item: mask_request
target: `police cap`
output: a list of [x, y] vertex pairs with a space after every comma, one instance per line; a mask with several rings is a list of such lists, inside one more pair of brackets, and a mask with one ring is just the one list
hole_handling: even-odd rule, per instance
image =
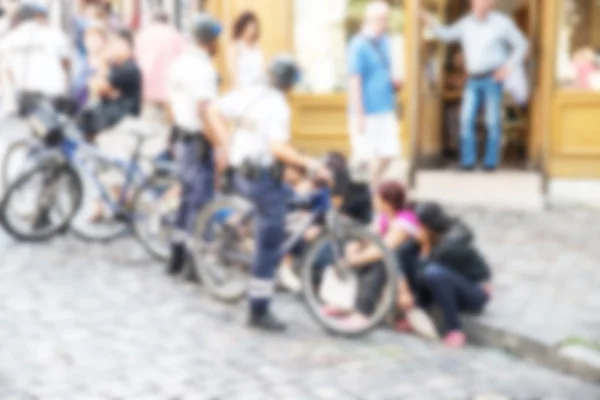
[[193, 19], [190, 27], [191, 35], [197, 40], [203, 43], [208, 43], [218, 38], [222, 31], [222, 27], [218, 20], [206, 13], [198, 13]]
[[278, 55], [273, 58], [269, 67], [269, 77], [273, 85], [282, 90], [287, 90], [293, 86], [299, 81], [300, 75], [300, 69], [291, 55]]

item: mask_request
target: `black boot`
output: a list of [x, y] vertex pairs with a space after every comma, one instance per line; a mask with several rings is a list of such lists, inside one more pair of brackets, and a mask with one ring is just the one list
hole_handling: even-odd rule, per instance
[[171, 256], [168, 263], [166, 271], [168, 275], [176, 275], [180, 274], [183, 270], [185, 266], [186, 256], [186, 250], [184, 244], [175, 244], [171, 246]]
[[262, 313], [252, 312], [251, 310], [250, 317], [248, 323], [250, 327], [272, 332], [282, 332], [286, 330], [286, 325], [277, 318], [274, 314], [268, 310]]

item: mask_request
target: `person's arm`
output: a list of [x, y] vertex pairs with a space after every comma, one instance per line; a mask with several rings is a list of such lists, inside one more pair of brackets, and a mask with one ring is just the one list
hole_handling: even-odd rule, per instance
[[270, 143], [271, 150], [274, 156], [281, 162], [305, 168], [308, 170], [314, 170], [319, 168], [319, 163], [314, 159], [301, 153], [290, 144], [286, 142], [275, 140], [271, 140]]
[[118, 97], [118, 92], [111, 84], [108, 78], [102, 74], [100, 74], [91, 78], [88, 85], [92, 93], [96, 95], [101, 97], [114, 98]]
[[209, 66], [205, 65], [199, 65], [198, 70], [190, 82], [190, 90], [193, 95], [193, 100], [196, 102], [198, 115], [202, 123], [206, 137], [215, 147], [226, 146], [228, 142], [228, 133], [224, 123], [215, 110], [214, 104], [218, 97], [218, 89], [216, 71]]
[[438, 23], [434, 20], [432, 16], [427, 13], [422, 13], [421, 15], [422, 19], [427, 26], [430, 27], [433, 33], [438, 40], [448, 43], [455, 42], [459, 41], [461, 38], [463, 22], [463, 19], [461, 19], [457, 22], [451, 25], [442, 25]]
[[360, 133], [364, 132], [364, 123], [365, 113], [363, 101], [363, 93], [362, 78], [364, 71], [360, 40], [356, 37], [351, 44], [348, 52], [349, 70], [349, 76], [348, 99], [351, 111], [357, 119], [359, 125], [358, 128]]
[[206, 132], [210, 141], [215, 147], [219, 147], [222, 149], [229, 149], [230, 145], [230, 134], [224, 118], [220, 113], [214, 101], [202, 103], [200, 113], [204, 126], [207, 127]]
[[[375, 262], [380, 261], [383, 256], [379, 247], [373, 244], [370, 244], [353, 254], [348, 254], [348, 261], [352, 267], [359, 268]], [[409, 236], [405, 230], [401, 229], [390, 229], [386, 234], [383, 239], [384, 244], [386, 248], [393, 249], [397, 248], [409, 238]]]
[[262, 131], [268, 135], [271, 151], [276, 159], [286, 164], [289, 164], [304, 168], [309, 171], [317, 173], [325, 178], [329, 178], [329, 174], [321, 165], [318, 161], [302, 153], [293, 147], [289, 142], [291, 135], [290, 130], [291, 122], [290, 109], [277, 112], [262, 126]]
[[506, 35], [506, 39], [512, 48], [512, 53], [506, 65], [509, 70], [511, 70], [516, 66], [524, 62], [528, 52], [529, 48], [529, 44], [527, 39], [514, 22], [511, 19], [508, 23]]
[[226, 61], [227, 59], [227, 70], [229, 74], [231, 85], [229, 85], [233, 88], [237, 87], [238, 81], [237, 83], [236, 67], [238, 60], [238, 47], [234, 42], [228, 50], [227, 55]]
[[508, 61], [494, 73], [494, 79], [497, 81], [504, 81], [516, 66], [524, 62], [527, 55], [529, 46], [527, 39], [512, 20], [507, 19], [506, 23], [505, 34], [506, 40], [512, 48], [512, 53]]
[[56, 51], [57, 56], [59, 57], [61, 62], [61, 66], [68, 80], [70, 80], [71, 74], [71, 48], [69, 38], [61, 32], [52, 30], [47, 33], [52, 36]]

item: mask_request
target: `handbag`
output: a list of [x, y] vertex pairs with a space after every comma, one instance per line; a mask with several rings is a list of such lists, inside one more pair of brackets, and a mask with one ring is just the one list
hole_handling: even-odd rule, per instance
[[335, 269], [330, 266], [325, 269], [319, 293], [321, 299], [325, 304], [336, 307], [343, 311], [350, 311], [354, 310], [358, 291], [358, 279], [356, 275], [352, 273], [348, 273], [344, 278], [340, 277]]

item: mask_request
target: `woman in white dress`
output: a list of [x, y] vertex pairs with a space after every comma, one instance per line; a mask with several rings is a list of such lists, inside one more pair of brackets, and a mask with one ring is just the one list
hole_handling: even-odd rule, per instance
[[238, 16], [233, 28], [233, 45], [229, 50], [228, 65], [229, 73], [232, 80], [232, 88], [240, 89], [255, 85], [262, 82], [264, 78], [264, 59], [263, 54], [258, 44], [260, 36], [260, 25], [258, 19], [254, 13], [247, 11]]

